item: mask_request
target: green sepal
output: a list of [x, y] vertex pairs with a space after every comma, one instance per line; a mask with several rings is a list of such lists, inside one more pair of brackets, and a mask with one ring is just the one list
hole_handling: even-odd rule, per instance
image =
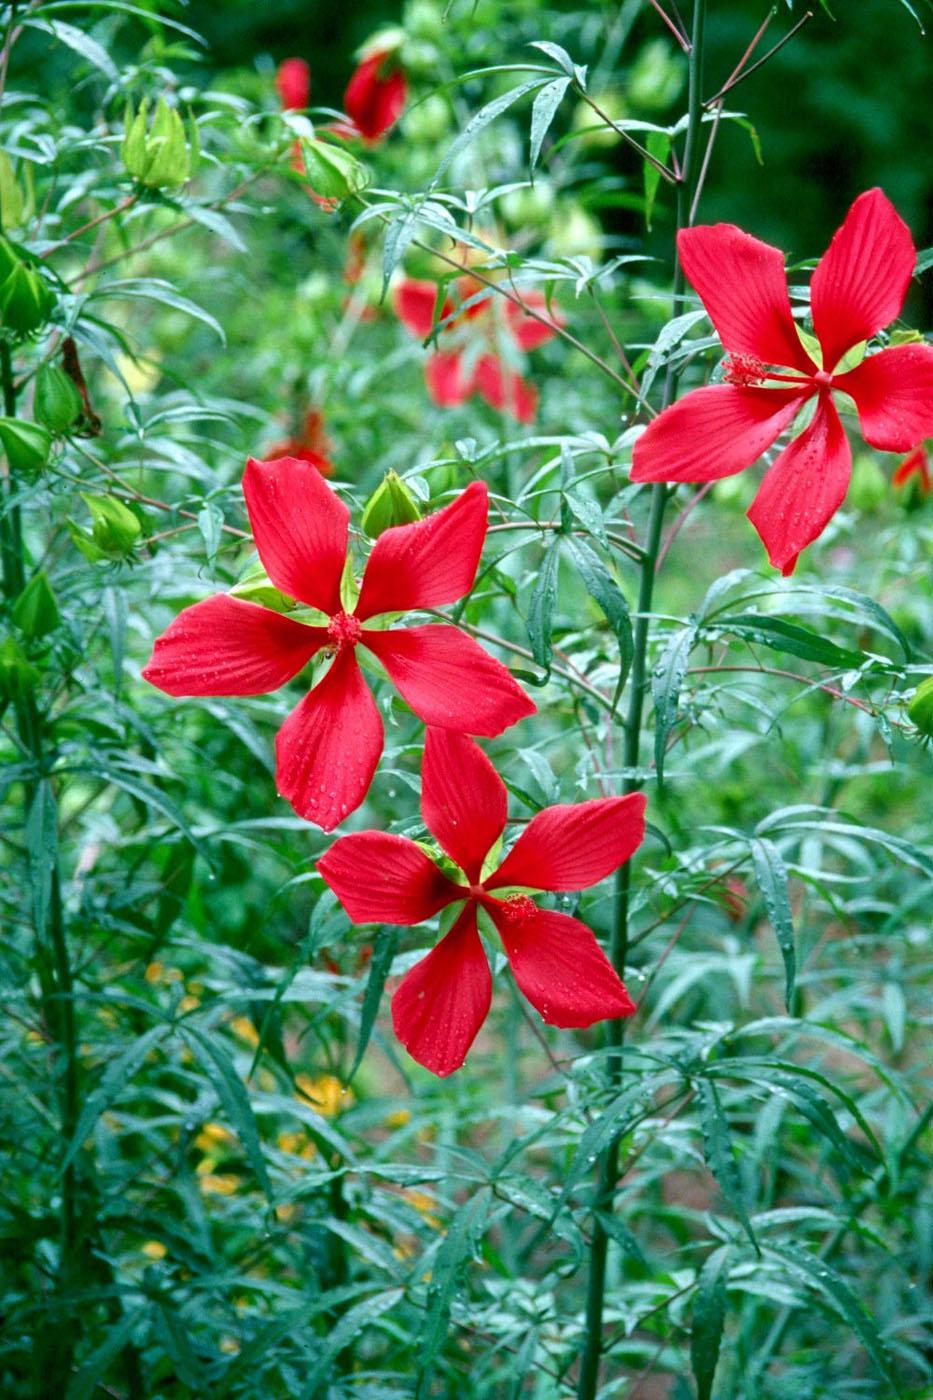
[[83, 408], [81, 396], [71, 378], [58, 366], [51, 364], [43, 364], [37, 374], [33, 409], [36, 419], [54, 434], [65, 433], [80, 418]]
[[421, 519], [421, 512], [416, 498], [402, 479], [393, 471], [389, 471], [367, 501], [361, 519], [362, 528], [369, 537], [376, 538], [385, 530], [394, 526], [410, 523]]
[[47, 464], [51, 448], [51, 436], [46, 428], [39, 424], [12, 417], [0, 417], [0, 440], [12, 474], [22, 475], [32, 480]]
[[12, 620], [27, 639], [37, 640], [54, 630], [60, 622], [60, 613], [55, 596], [45, 572], [41, 571], [31, 579], [12, 606]]

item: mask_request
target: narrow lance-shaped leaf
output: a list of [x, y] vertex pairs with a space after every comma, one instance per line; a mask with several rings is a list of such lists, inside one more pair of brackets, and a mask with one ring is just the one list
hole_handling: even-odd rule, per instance
[[428, 1301], [428, 1311], [421, 1337], [421, 1363], [418, 1375], [417, 1400], [425, 1400], [429, 1395], [435, 1360], [446, 1334], [453, 1295], [460, 1269], [473, 1252], [486, 1220], [490, 1202], [490, 1191], [484, 1186], [474, 1194], [456, 1213], [434, 1259]]
[[613, 709], [617, 703], [629, 673], [634, 653], [634, 641], [628, 604], [618, 584], [604, 563], [585, 541], [569, 536], [566, 543], [586, 590], [602, 610], [618, 642], [620, 656], [619, 673], [613, 701]]
[[764, 902], [768, 917], [777, 938], [785, 969], [785, 1007], [791, 1011], [795, 987], [796, 965], [795, 935], [788, 891], [788, 872], [782, 856], [775, 844], [767, 838], [756, 837], [749, 840], [756, 880]]
[[527, 623], [529, 638], [534, 659], [549, 676], [551, 667], [552, 649], [551, 641], [553, 614], [557, 593], [559, 553], [559, 542], [556, 537], [546, 549], [530, 600]]
[[189, 1026], [181, 1033], [189, 1041], [213, 1083], [220, 1101], [243, 1146], [260, 1186], [269, 1198], [273, 1194], [265, 1165], [259, 1132], [248, 1095], [230, 1057], [217, 1040]]
[[730, 1130], [715, 1087], [708, 1079], [700, 1078], [695, 1082], [705, 1159], [725, 1199], [735, 1212], [757, 1252], [758, 1245], [745, 1204], [736, 1164], [732, 1150]]
[[697, 1388], [697, 1400], [711, 1400], [713, 1385], [722, 1342], [726, 1305], [726, 1289], [732, 1253], [729, 1245], [714, 1250], [707, 1258], [699, 1274], [693, 1302], [691, 1334], [691, 1365]]
[[353, 1062], [347, 1076], [348, 1081], [354, 1077], [364, 1057], [374, 1026], [386, 980], [394, 958], [399, 938], [399, 929], [393, 926], [384, 928], [377, 941], [371, 962], [363, 1001], [356, 1049]]
[[688, 667], [690, 651], [696, 639], [697, 628], [695, 623], [690, 623], [672, 638], [652, 672], [651, 687], [655, 713], [655, 762], [659, 786], [663, 783], [664, 765], [667, 741], [677, 717], [680, 690]]
[[533, 172], [539, 159], [543, 141], [571, 81], [570, 77], [562, 77], [548, 84], [538, 92], [533, 103], [530, 134], [530, 147], [529, 162]]

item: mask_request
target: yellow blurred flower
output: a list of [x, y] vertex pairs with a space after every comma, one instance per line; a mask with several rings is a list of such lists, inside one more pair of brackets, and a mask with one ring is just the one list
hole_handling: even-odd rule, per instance
[[240, 1350], [240, 1344], [238, 1340], [230, 1336], [226, 1336], [221, 1338], [219, 1345], [221, 1352], [228, 1354], [237, 1354]]
[[296, 1213], [297, 1209], [296, 1205], [292, 1203], [280, 1203], [274, 1207], [276, 1218], [281, 1222], [286, 1223], [293, 1219]]
[[407, 1109], [398, 1109], [386, 1116], [386, 1125], [392, 1128], [403, 1127], [411, 1120], [411, 1112]]
[[308, 1139], [305, 1133], [299, 1132], [281, 1132], [277, 1138], [277, 1145], [281, 1151], [310, 1160], [316, 1155], [316, 1148], [314, 1143]]
[[210, 1122], [205, 1124], [195, 1139], [195, 1144], [202, 1152], [211, 1153], [218, 1147], [226, 1146], [236, 1142], [235, 1135], [222, 1124]]
[[160, 1260], [166, 1257], [167, 1251], [166, 1247], [161, 1241], [151, 1240], [144, 1243], [141, 1247], [141, 1253], [151, 1260]]
[[184, 1013], [191, 1011], [200, 1006], [200, 999], [192, 995], [188, 994], [181, 998], [178, 1009]]
[[240, 1016], [230, 1020], [230, 1027], [235, 1034], [252, 1046], [259, 1045], [259, 1035], [251, 1020], [245, 1016]]
[[237, 1178], [230, 1176], [217, 1175], [209, 1173], [199, 1176], [199, 1183], [203, 1191], [213, 1194], [231, 1195], [236, 1192], [238, 1184]]
[[310, 1102], [317, 1112], [326, 1117], [333, 1117], [339, 1112], [352, 1106], [355, 1100], [351, 1090], [345, 1087], [336, 1076], [325, 1074], [313, 1078], [306, 1074], [298, 1074], [295, 1082], [298, 1089]]
[[403, 1190], [402, 1194], [408, 1202], [422, 1217], [430, 1228], [439, 1231], [443, 1228], [440, 1220], [433, 1212], [436, 1206], [434, 1198], [427, 1193], [412, 1188]]

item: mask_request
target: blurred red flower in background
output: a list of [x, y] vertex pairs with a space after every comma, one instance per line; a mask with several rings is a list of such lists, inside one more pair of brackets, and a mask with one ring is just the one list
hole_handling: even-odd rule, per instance
[[415, 841], [379, 831], [364, 831], [339, 838], [318, 862], [319, 871], [355, 923], [419, 924], [453, 903], [465, 902], [461, 911], [443, 939], [406, 974], [391, 1000], [394, 1030], [413, 1058], [440, 1077], [459, 1069], [488, 1012], [493, 988], [489, 966], [478, 931], [477, 912], [482, 907], [496, 926], [518, 987], [549, 1025], [583, 1028], [597, 1021], [629, 1016], [637, 1008], [588, 927], [566, 913], [540, 909], [526, 893], [497, 897], [491, 892], [514, 887], [551, 891], [577, 891], [599, 882], [628, 860], [643, 840], [645, 797], [640, 793], [545, 808], [531, 819], [499, 867], [482, 878], [485, 861], [504, 831], [507, 818], [507, 790], [486, 755], [466, 736], [428, 728], [422, 768], [422, 816], [429, 831], [463, 873], [464, 883], [448, 878]]
[[325, 432], [323, 416], [318, 410], [310, 409], [305, 414], [301, 428], [295, 435], [270, 447], [262, 460], [271, 461], [285, 457], [295, 458], [313, 465], [324, 477], [333, 476], [335, 468], [330, 456], [332, 445]]
[[918, 488], [923, 496], [929, 494], [933, 488], [929, 460], [925, 445], [922, 441], [907, 454], [898, 466], [891, 481], [895, 487], [901, 487], [916, 477]]
[[275, 82], [283, 110], [308, 108], [310, 96], [310, 68], [306, 61], [297, 57], [291, 57], [282, 61], [277, 70]]
[[398, 60], [395, 47], [388, 49], [381, 49], [363, 58], [351, 77], [344, 94], [344, 106], [353, 128], [353, 132], [369, 143], [378, 142], [396, 122], [403, 111], [407, 97], [407, 80]]

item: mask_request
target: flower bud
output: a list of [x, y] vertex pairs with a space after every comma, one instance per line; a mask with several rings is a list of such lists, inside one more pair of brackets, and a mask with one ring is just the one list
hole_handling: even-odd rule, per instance
[[929, 677], [918, 685], [914, 695], [908, 705], [907, 710], [909, 719], [924, 736], [933, 737], [933, 677]]
[[[0, 214], [3, 228], [18, 228], [30, 217], [33, 205], [32, 188], [27, 176], [25, 192], [17, 180], [13, 164], [7, 152], [0, 150]], [[24, 170], [29, 171], [29, 166], [26, 162]]]
[[87, 559], [93, 562], [109, 559], [119, 559], [129, 556], [138, 542], [142, 529], [139, 519], [124, 503], [112, 496], [99, 497], [80, 493], [92, 516], [92, 526], [89, 533], [72, 521], [68, 521], [68, 527], [75, 545]]
[[26, 335], [36, 330], [47, 321], [56, 301], [37, 267], [19, 256], [16, 249], [5, 240], [0, 238], [0, 325], [20, 335]]
[[410, 523], [421, 518], [421, 513], [416, 499], [402, 479], [393, 471], [389, 471], [366, 503], [361, 520], [362, 528], [371, 538], [375, 538], [385, 530], [393, 526]]
[[11, 417], [0, 417], [0, 440], [12, 474], [19, 475], [32, 479], [47, 465], [51, 447], [51, 437], [46, 428], [38, 424]]
[[64, 433], [77, 421], [83, 410], [81, 395], [72, 380], [60, 367], [50, 364], [44, 364], [37, 374], [33, 409], [37, 420], [54, 434]]
[[147, 129], [148, 117], [148, 104], [145, 98], [135, 116], [131, 103], [127, 108], [125, 119], [125, 136], [120, 150], [126, 172], [147, 188], [167, 188], [186, 183], [196, 165], [199, 154], [199, 142], [196, 124], [191, 121], [187, 140], [184, 124], [178, 111], [160, 98], [151, 127]]
[[55, 629], [61, 619], [56, 599], [45, 572], [40, 570], [30, 581], [14, 603], [12, 609], [12, 620], [28, 640], [40, 639]]
[[369, 182], [369, 173], [364, 165], [343, 148], [317, 139], [301, 140], [301, 149], [309, 183], [314, 193], [323, 199], [340, 201], [364, 189]]
[[36, 667], [31, 664], [14, 638], [9, 635], [0, 646], [0, 695], [8, 700], [15, 701], [32, 692], [40, 680], [40, 673]]

